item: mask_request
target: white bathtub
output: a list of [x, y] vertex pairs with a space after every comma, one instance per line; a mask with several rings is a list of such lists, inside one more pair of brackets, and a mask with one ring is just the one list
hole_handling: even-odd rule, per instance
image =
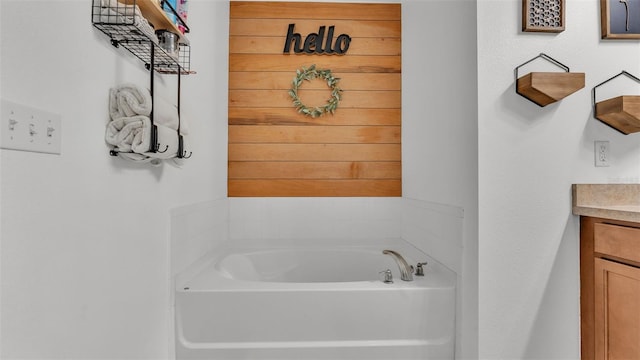
[[[175, 299], [176, 329], [176, 359], [208, 358], [212, 359], [453, 359], [455, 331], [455, 274], [403, 241], [396, 239], [353, 243], [320, 241], [302, 244], [292, 241], [269, 242], [269, 246], [243, 241], [217, 250], [177, 277]], [[402, 281], [395, 261], [388, 255], [381, 254], [384, 249], [395, 249], [411, 264], [427, 261], [424, 277], [414, 276], [414, 282]], [[390, 268], [394, 276], [394, 284], [383, 284], [379, 272]]]

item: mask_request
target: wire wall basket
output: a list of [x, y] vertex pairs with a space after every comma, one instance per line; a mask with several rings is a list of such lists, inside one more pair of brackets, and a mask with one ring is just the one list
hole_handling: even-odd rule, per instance
[[[152, 69], [160, 73], [171, 74], [188, 74], [193, 73], [190, 68], [190, 46], [187, 39], [183, 36], [179, 37], [177, 51], [171, 52], [163, 47], [155, 31], [169, 31], [181, 34], [177, 27], [164, 14], [164, 8], [174, 12], [181, 26], [188, 32], [189, 30], [185, 22], [177, 14], [173, 8], [162, 0], [160, 4], [154, 4], [152, 0], [128, 0], [126, 4], [115, 0], [92, 0], [92, 25], [109, 37], [112, 45], [116, 47], [123, 47], [143, 62], [148, 69]], [[144, 17], [141, 8], [146, 10]]]

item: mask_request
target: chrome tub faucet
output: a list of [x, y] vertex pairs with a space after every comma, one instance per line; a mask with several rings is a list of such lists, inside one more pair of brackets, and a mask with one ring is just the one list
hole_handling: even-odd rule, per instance
[[391, 250], [383, 250], [382, 254], [389, 255], [394, 259], [398, 266], [401, 274], [401, 280], [408, 281], [413, 281], [413, 267], [409, 265], [405, 259], [401, 255], [395, 251]]

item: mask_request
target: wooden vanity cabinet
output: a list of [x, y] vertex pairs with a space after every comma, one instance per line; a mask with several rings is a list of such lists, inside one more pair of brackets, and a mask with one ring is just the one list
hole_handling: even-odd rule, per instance
[[581, 217], [581, 250], [580, 261], [581, 283], [581, 359], [606, 359], [640, 359], [640, 223], [611, 220], [589, 217]]

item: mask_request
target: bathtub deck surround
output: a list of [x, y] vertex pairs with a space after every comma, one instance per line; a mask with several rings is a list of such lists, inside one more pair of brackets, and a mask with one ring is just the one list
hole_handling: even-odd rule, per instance
[[[241, 357], [256, 359], [366, 359], [375, 358], [396, 359], [454, 359], [454, 346], [460, 342], [464, 280], [461, 276], [462, 222], [464, 212], [460, 208], [404, 198], [326, 198], [225, 198], [211, 202], [189, 205], [172, 211], [172, 313], [172, 351], [180, 359], [199, 357], [231, 359]], [[272, 315], [257, 312], [266, 309], [278, 312], [288, 325], [300, 330], [289, 337], [271, 338], [265, 323], [281, 324], [282, 320], [267, 318]], [[423, 264], [424, 277], [414, 273], [413, 281], [401, 281], [400, 268], [391, 256], [382, 254], [384, 250], [397, 251], [417, 273], [419, 263]], [[217, 303], [232, 304], [225, 308], [202, 311], [194, 309], [212, 301], [213, 296]], [[212, 334], [209, 324], [230, 328], [231, 334]], [[257, 329], [248, 329], [254, 338], [240, 338], [241, 329], [255, 325]], [[331, 328], [332, 321], [336, 329], [346, 328], [351, 335], [344, 337]], [[384, 284], [384, 272], [389, 269], [394, 283]], [[415, 331], [395, 330], [400, 320]], [[356, 325], [364, 318], [370, 328], [364, 330]], [[284, 314], [280, 300], [288, 304], [290, 312]], [[352, 311], [343, 310], [344, 303], [353, 308], [358, 307]], [[260, 340], [258, 328], [268, 336]], [[211, 311], [229, 311], [221, 316]], [[342, 319], [336, 319], [330, 314], [339, 314]], [[308, 310], [319, 308], [320, 314]], [[388, 324], [379, 324], [383, 317]]]
[[[179, 359], [196, 357], [235, 358], [241, 354], [254, 359], [273, 359], [338, 358], [361, 359], [386, 357], [407, 359], [454, 358], [456, 274], [401, 239], [343, 240], [301, 241], [297, 238], [267, 241], [250, 240], [229, 242], [192, 266], [176, 281], [176, 352]], [[400, 274], [395, 261], [382, 253], [386, 249], [393, 249], [412, 264], [428, 261], [424, 276], [416, 276], [413, 281], [397, 281], [387, 284], [380, 277], [380, 270], [390, 269], [399, 280]]]

